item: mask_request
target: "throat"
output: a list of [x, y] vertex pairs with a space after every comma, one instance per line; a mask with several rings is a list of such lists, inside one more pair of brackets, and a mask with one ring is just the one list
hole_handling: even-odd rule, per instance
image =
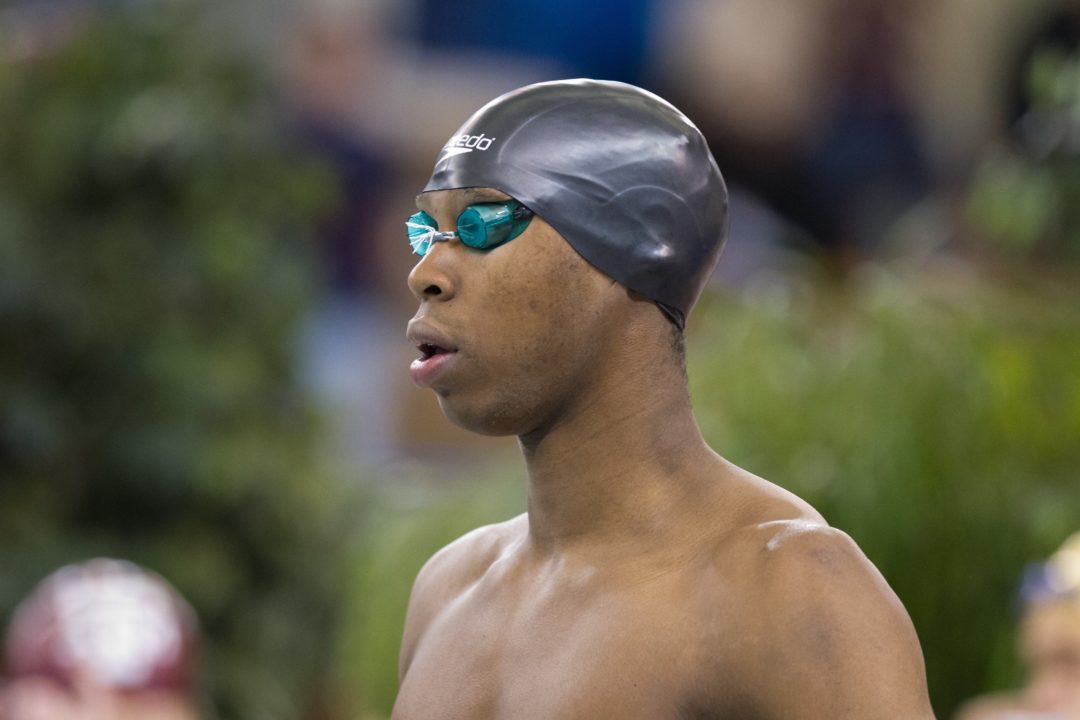
[[553, 547], [570, 542], [621, 543], [643, 541], [665, 532], [672, 521], [690, 511], [706, 489], [700, 486], [705, 471], [720, 459], [705, 445], [688, 406], [681, 408], [664, 408], [662, 412], [639, 412], [613, 419], [587, 430], [570, 423], [559, 426], [542, 435], [519, 439], [529, 472], [528, 503], [530, 534], [537, 545]]

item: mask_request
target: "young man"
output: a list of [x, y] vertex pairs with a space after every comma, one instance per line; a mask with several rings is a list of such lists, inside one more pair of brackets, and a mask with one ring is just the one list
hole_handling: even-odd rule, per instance
[[692, 415], [682, 356], [682, 326], [718, 257], [726, 234], [726, 189], [701, 133], [676, 109], [651, 93], [621, 83], [575, 80], [531, 85], [496, 99], [473, 115], [447, 143], [407, 225], [419, 261], [408, 279], [420, 305], [407, 333], [422, 355], [410, 366], [414, 382], [435, 391], [443, 411], [457, 424], [480, 433], [518, 436], [528, 470], [528, 513], [507, 522], [475, 530], [436, 554], [419, 573], [410, 602], [400, 661], [400, 689], [393, 716], [396, 720], [607, 718], [899, 719], [932, 717], [918, 640], [900, 601], [853, 542], [797, 497], [725, 461], [705, 444]]

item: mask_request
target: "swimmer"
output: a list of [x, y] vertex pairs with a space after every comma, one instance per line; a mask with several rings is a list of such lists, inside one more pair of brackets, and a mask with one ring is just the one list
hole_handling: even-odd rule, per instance
[[128, 562], [101, 558], [66, 566], [51, 574], [16, 608], [6, 634], [3, 661], [6, 681], [0, 689], [0, 720], [195, 720], [199, 717], [197, 679], [198, 632], [194, 611], [169, 583], [156, 574]]
[[679, 111], [652, 93], [621, 83], [573, 79], [527, 86], [496, 99], [470, 117], [443, 148], [406, 230], [418, 260], [407, 281], [420, 306], [406, 333], [421, 354], [409, 368], [414, 382], [435, 392], [442, 411], [457, 425], [485, 435], [517, 435], [528, 473], [527, 513], [508, 521], [475, 530], [435, 554], [419, 573], [410, 599], [401, 651], [394, 720], [755, 718], [892, 720], [932, 718], [921, 651], [913, 626], [897, 597], [852, 540], [792, 494], [726, 461], [705, 443], [693, 417], [686, 379], [682, 337], [686, 319], [720, 255], [726, 235], [727, 191], [701, 132]]
[[1024, 608], [1019, 633], [1020, 651], [1028, 676], [1025, 686], [1020, 692], [987, 696], [971, 701], [958, 713], [957, 720], [1080, 720], [1080, 533], [1076, 533], [1044, 564], [1027, 573], [1020, 592]]

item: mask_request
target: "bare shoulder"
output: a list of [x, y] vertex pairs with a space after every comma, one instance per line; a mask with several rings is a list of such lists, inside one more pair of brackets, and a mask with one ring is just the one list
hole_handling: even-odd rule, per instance
[[414, 599], [440, 599], [440, 595], [456, 595], [462, 587], [480, 577], [509, 545], [523, 538], [527, 532], [527, 518], [524, 514], [504, 522], [488, 525], [472, 530], [436, 552], [419, 571], [413, 590]]
[[434, 554], [420, 570], [414, 583], [409, 601], [399, 660], [399, 677], [403, 677], [411, 662], [418, 642], [439, 610], [462, 593], [482, 576], [507, 548], [527, 533], [527, 516], [521, 515], [507, 521], [478, 528], [457, 539]]
[[786, 519], [766, 521], [743, 529], [743, 541], [756, 551], [748, 561], [758, 582], [763, 582], [789, 590], [798, 590], [800, 586], [811, 587], [829, 598], [850, 598], [852, 592], [859, 596], [872, 589], [884, 597], [895, 598], [882, 576], [848, 535], [817, 518], [795, 517]]
[[800, 506], [792, 505], [790, 517], [763, 521], [742, 528], [719, 550], [719, 560], [739, 570], [735, 580], [744, 643], [740, 660], [742, 680], [758, 713], [764, 717], [803, 718], [932, 718], [921, 651], [915, 631], [902, 604], [875, 567], [847, 534], [829, 526], [815, 513], [796, 512]]
[[482, 576], [507, 548], [525, 536], [527, 532], [527, 516], [521, 515], [507, 521], [477, 528], [457, 539], [434, 554], [419, 571], [410, 595], [400, 656], [399, 672], [402, 677], [411, 660], [416, 644], [438, 611]]

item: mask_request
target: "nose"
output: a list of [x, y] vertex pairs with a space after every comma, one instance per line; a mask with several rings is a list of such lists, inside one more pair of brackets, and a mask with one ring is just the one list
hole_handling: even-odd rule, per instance
[[451, 299], [456, 291], [457, 282], [453, 273], [451, 256], [459, 248], [449, 247], [457, 243], [451, 242], [434, 243], [408, 275], [408, 287], [419, 301], [432, 300], [445, 301]]

